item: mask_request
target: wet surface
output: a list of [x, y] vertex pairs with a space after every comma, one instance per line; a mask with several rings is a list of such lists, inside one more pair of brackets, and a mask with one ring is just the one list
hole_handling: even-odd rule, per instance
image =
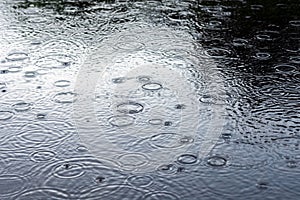
[[264, 1], [260, 0], [196, 1], [94, 1], [50, 0], [46, 1], [30, 0], [9, 0], [0, 2], [0, 167], [0, 199], [167, 199], [298, 199], [300, 192], [299, 186], [300, 176], [300, 100], [300, 42], [300, 3], [296, 0], [286, 0]]

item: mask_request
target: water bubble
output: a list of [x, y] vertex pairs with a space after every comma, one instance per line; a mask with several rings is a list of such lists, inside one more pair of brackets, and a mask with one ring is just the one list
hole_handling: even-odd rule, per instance
[[72, 92], [59, 92], [61, 93], [57, 93], [54, 97], [54, 101], [58, 103], [74, 103], [76, 100], [77, 94]]
[[131, 114], [135, 114], [143, 111], [144, 107], [142, 104], [136, 102], [130, 101], [129, 102], [125, 102], [118, 105], [117, 106], [117, 111], [122, 113]]
[[162, 85], [158, 83], [153, 83], [155, 82], [151, 83], [147, 83], [142, 86], [143, 89], [148, 90], [154, 91], [155, 90], [160, 90], [162, 87]]
[[31, 103], [21, 102], [14, 104], [11, 106], [13, 107], [15, 111], [20, 112], [22, 112], [27, 111], [31, 109], [32, 105]]
[[182, 164], [195, 164], [198, 160], [197, 156], [192, 154], [183, 154], [181, 155], [177, 158], [177, 161]]
[[0, 111], [0, 121], [3, 121], [11, 119], [14, 115], [14, 112], [10, 111]]
[[53, 84], [57, 87], [66, 87], [70, 86], [70, 84], [71, 82], [67, 80], [59, 80], [57, 81]]
[[212, 156], [207, 159], [207, 163], [211, 166], [216, 167], [225, 166], [227, 163], [227, 159], [223, 157], [218, 155], [213, 155], [215, 156]]
[[131, 125], [134, 123], [135, 119], [134, 117], [126, 115], [116, 115], [118, 116], [113, 116], [108, 119], [109, 123], [114, 126], [121, 127], [123, 127]]

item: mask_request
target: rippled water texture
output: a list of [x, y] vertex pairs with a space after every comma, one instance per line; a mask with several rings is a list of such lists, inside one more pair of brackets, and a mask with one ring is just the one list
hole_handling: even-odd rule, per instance
[[111, 200], [130, 199], [160, 200], [237, 199], [298, 199], [300, 192], [299, 186], [300, 176], [300, 69], [300, 21], [298, 0], [229, 0], [225, 1], [209, 0], [119, 1], [83, 0], [7, 0], [0, 3], [0, 199], [107, 199]]

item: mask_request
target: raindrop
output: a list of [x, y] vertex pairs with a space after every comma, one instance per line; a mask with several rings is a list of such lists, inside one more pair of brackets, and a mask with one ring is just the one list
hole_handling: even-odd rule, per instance
[[70, 81], [66, 80], [59, 80], [55, 82], [54, 85], [54, 86], [59, 87], [66, 87], [70, 86]]
[[128, 101], [130, 102], [125, 102], [118, 105], [117, 106], [117, 111], [123, 113], [129, 114], [133, 114], [138, 113], [143, 111], [144, 107], [142, 104], [136, 102]]
[[27, 111], [31, 109], [32, 104], [24, 102], [18, 102], [20, 103], [13, 104], [12, 108], [13, 107], [15, 111], [20, 112], [22, 112]]
[[15, 114], [11, 111], [0, 111], [0, 121], [3, 121], [11, 119], [14, 115]]
[[233, 40], [233, 45], [237, 47], [246, 47], [248, 44], [248, 40], [240, 38], [237, 38]]
[[126, 115], [116, 115], [118, 116], [113, 116], [108, 119], [109, 123], [114, 126], [121, 127], [123, 127], [131, 125], [134, 123], [135, 119], [134, 117]]
[[148, 90], [155, 91], [153, 90], [158, 90], [162, 89], [162, 85], [158, 83], [153, 83], [155, 82], [151, 83], [147, 83], [142, 86], [143, 89]]
[[271, 55], [269, 53], [259, 52], [257, 54], [256, 52], [255, 58], [259, 60], [267, 60], [271, 58]]
[[178, 162], [182, 164], [193, 164], [197, 162], [198, 160], [197, 156], [192, 154], [184, 154], [180, 155], [177, 159]]
[[58, 103], [74, 103], [76, 100], [77, 94], [72, 92], [59, 92], [61, 93], [57, 93], [54, 97], [54, 101]]

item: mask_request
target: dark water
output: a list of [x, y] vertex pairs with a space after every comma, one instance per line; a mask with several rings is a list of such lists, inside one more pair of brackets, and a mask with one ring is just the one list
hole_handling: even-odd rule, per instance
[[300, 92], [300, 20], [299, 16], [300, 4], [298, 0], [285, 0], [167, 1], [33, 0], [1, 0], [0, 5], [0, 135], [0, 199], [129, 199], [162, 200], [185, 199], [298, 199], [300, 194], [299, 184], [300, 180]]

